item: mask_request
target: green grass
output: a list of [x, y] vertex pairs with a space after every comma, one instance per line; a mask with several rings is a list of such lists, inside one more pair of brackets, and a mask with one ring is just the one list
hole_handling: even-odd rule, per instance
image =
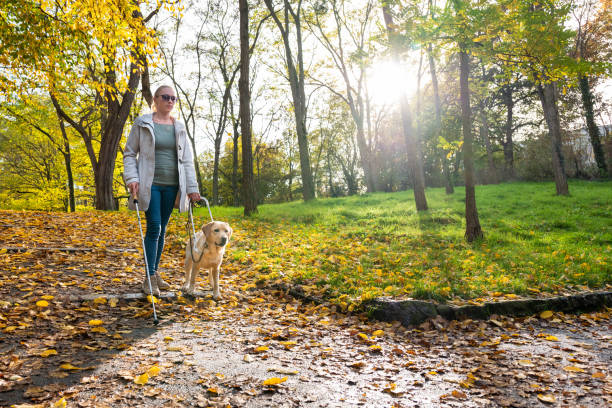
[[[446, 195], [443, 189], [426, 189], [429, 211], [416, 213], [412, 191], [393, 193], [378, 193], [352, 197], [260, 206], [258, 215], [248, 219], [242, 218], [241, 209], [213, 207], [214, 218], [230, 221], [237, 233], [227, 256], [260, 280], [282, 280], [298, 283], [345, 306], [379, 296], [410, 297], [439, 300], [496, 297], [506, 294], [533, 295], [604, 287], [612, 282], [612, 182], [571, 181], [569, 197], [556, 196], [553, 183], [514, 183], [476, 187], [479, 217], [485, 236], [484, 240], [469, 244], [464, 239], [464, 190], [458, 187], [453, 195]], [[208, 215], [205, 209], [197, 213], [205, 221]]]

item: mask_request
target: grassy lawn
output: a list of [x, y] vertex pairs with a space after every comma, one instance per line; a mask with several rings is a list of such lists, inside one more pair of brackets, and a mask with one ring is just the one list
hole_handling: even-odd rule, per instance
[[[605, 287], [612, 283], [612, 182], [571, 181], [570, 186], [571, 197], [557, 197], [553, 183], [514, 183], [476, 187], [477, 201], [480, 221], [485, 235], [484, 240], [470, 244], [464, 241], [464, 190], [458, 187], [453, 195], [447, 196], [442, 189], [427, 189], [430, 210], [416, 214], [412, 191], [393, 193], [378, 193], [352, 197], [260, 206], [258, 215], [249, 219], [242, 218], [242, 209], [213, 207], [214, 218], [231, 222], [236, 232], [227, 256], [256, 279], [271, 282], [278, 280], [305, 285], [306, 290], [326, 297], [343, 307], [353, 307], [368, 299], [383, 296], [459, 301], [525, 295], [536, 296]], [[207, 209], [199, 209], [197, 215], [203, 223], [208, 219]]]

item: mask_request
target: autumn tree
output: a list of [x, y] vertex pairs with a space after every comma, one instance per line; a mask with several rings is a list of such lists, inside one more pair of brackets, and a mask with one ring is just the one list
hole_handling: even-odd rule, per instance
[[244, 206], [244, 213], [247, 217], [257, 212], [257, 202], [253, 171], [253, 156], [252, 141], [251, 118], [251, 91], [249, 85], [250, 79], [249, 75], [250, 67], [249, 19], [249, 7], [248, 0], [240, 0], [239, 5], [240, 21], [239, 19], [240, 35], [240, 72], [239, 83], [240, 105], [240, 118], [242, 146], [242, 183]]
[[[283, 0], [280, 5], [275, 4], [273, 0], [264, 0], [267, 7], [280, 33], [285, 53], [285, 60], [291, 91], [299, 150], [303, 200], [308, 201], [314, 199], [315, 195], [310, 158], [308, 135], [306, 124], [307, 104], [305, 90], [305, 78], [302, 31], [302, 0], [293, 3], [289, 0]], [[295, 34], [291, 35], [291, 30], [295, 30]]]
[[[400, 97], [400, 103], [401, 117], [404, 135], [408, 153], [407, 157], [411, 171], [413, 185], [413, 189], [417, 211], [422, 211], [427, 210], [428, 206], [425, 194], [425, 186], [423, 168], [419, 145], [417, 138], [415, 134], [412, 111], [408, 101], [407, 95], [404, 92]], [[397, 27], [394, 22], [391, 6], [391, 4], [386, 1], [382, 3], [382, 9], [389, 42], [390, 51], [395, 62], [399, 64], [401, 50], [401, 37], [397, 31]]]
[[[24, 89], [42, 88], [50, 92], [54, 106], [61, 118], [80, 134], [86, 145], [94, 175], [96, 195], [96, 208], [107, 210], [116, 208], [113, 192], [114, 173], [117, 153], [123, 132], [138, 87], [143, 80], [145, 98], [151, 99], [147, 76], [142, 76], [148, 69], [148, 56], [155, 54], [156, 38], [153, 31], [145, 25], [157, 14], [164, 3], [157, 3], [153, 7], [135, 0], [103, 0], [92, 3], [69, 1], [58, 8], [54, 2], [42, 1], [21, 0], [3, 3], [2, 11], [5, 16], [0, 24], [0, 41], [4, 47], [0, 63], [5, 68], [2, 73], [3, 87], [17, 94]], [[88, 93], [90, 104], [78, 110], [73, 108], [76, 87]], [[94, 118], [98, 125], [88, 127], [83, 124]], [[145, 16], [143, 10], [149, 11]]]
[[374, 33], [374, 0], [369, 0], [363, 5], [354, 6], [342, 0], [335, 0], [319, 3], [315, 6], [313, 21], [309, 21], [309, 27], [331, 57], [331, 65], [341, 75], [341, 85], [337, 86], [318, 79], [314, 82], [321, 84], [347, 104], [356, 127], [356, 138], [367, 191], [372, 192], [376, 191], [376, 180], [372, 157], [372, 146], [366, 136], [367, 103], [365, 95], [367, 78], [366, 73], [371, 60], [373, 51], [369, 39]]

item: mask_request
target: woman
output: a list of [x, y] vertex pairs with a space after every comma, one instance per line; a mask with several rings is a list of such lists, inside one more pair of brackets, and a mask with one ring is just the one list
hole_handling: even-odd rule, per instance
[[[168, 284], [163, 280], [157, 271], [163, 249], [166, 227], [174, 206], [178, 207], [180, 212], [188, 211], [189, 200], [196, 201], [200, 200], [199, 190], [193, 163], [193, 156], [187, 141], [185, 125], [170, 115], [177, 99], [173, 87], [162, 85], [155, 91], [153, 103], [154, 113], [140, 116], [135, 120], [127, 140], [124, 153], [124, 178], [131, 195], [128, 203], [129, 209], [135, 209], [132, 197], [137, 195], [139, 208], [145, 212], [147, 225], [144, 245], [153, 294], [159, 296], [160, 290], [169, 288]], [[151, 294], [146, 275], [142, 287], [144, 293]]]

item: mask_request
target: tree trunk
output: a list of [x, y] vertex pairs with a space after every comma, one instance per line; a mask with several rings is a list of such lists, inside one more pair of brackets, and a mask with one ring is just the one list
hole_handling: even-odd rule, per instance
[[242, 143], [243, 194], [245, 217], [258, 212], [255, 187], [253, 175], [253, 168], [251, 122], [250, 103], [249, 74], [250, 53], [249, 52], [249, 11], [248, 0], [239, 0], [240, 24], [240, 76], [239, 83], [240, 105], [240, 116]]
[[[284, 27], [277, 15], [271, 0], [264, 0], [281, 34], [283, 41], [289, 79], [292, 95], [300, 160], [300, 164], [302, 183], [302, 192], [304, 201], [308, 201], [315, 198], [314, 184], [310, 164], [308, 136], [305, 122], [306, 118], [306, 100], [304, 86], [304, 75], [301, 28], [301, 0], [298, 1], [297, 8], [297, 12], [294, 12], [288, 0], [284, 0]], [[294, 64], [289, 35], [289, 27], [292, 22], [296, 30], [297, 55], [296, 56], [298, 67]]]
[[505, 106], [506, 104], [507, 111], [505, 127], [505, 139], [503, 143], [504, 159], [504, 178], [507, 180], [511, 180], [515, 178], [514, 165], [514, 158], [513, 154], [514, 150], [513, 141], [513, 109], [514, 105], [512, 88], [508, 85], [506, 85], [503, 91], [503, 99]]
[[68, 139], [63, 120], [61, 118], [58, 113], [59, 122], [62, 135], [64, 142], [64, 150], [62, 153], [64, 157], [66, 169], [67, 177], [67, 183], [69, 195], [69, 206], [70, 212], [75, 212], [75, 201], [74, 182], [72, 170], [71, 165], [71, 157], [69, 139]]
[[235, 126], [234, 129], [233, 145], [232, 154], [232, 182], [233, 202], [233, 206], [237, 207], [240, 206], [240, 194], [238, 186], [238, 143], [239, 135], [237, 126]]
[[562, 151], [562, 144], [560, 122], [557, 105], [556, 82], [549, 82], [551, 83], [538, 84], [537, 88], [548, 127], [551, 141], [552, 161], [557, 195], [569, 195], [569, 190], [564, 165], [564, 159]]
[[[420, 155], [420, 151], [413, 127], [413, 121], [407, 97], [404, 93], [401, 97], [401, 114], [408, 159], [412, 175], [414, 197], [417, 211], [423, 211], [428, 209], [425, 193], [425, 187], [423, 167]], [[398, 39], [395, 30], [392, 16], [390, 12], [388, 3], [384, 3], [383, 8], [383, 14], [390, 44], [391, 50], [394, 62], [399, 63], [399, 54], [400, 52]]]
[[460, 60], [460, 92], [462, 124], [464, 140], [463, 147], [463, 155], [465, 179], [466, 203], [465, 209], [466, 219], [466, 228], [465, 237], [468, 242], [483, 238], [483, 233], [479, 221], [476, 203], [473, 161], [473, 147], [472, 122], [470, 106], [469, 79], [469, 57], [466, 51], [462, 49], [459, 54]]
[[[441, 105], [439, 93], [439, 88], [433, 52], [431, 43], [429, 44], [427, 50], [433, 91], [436, 120], [436, 136], [440, 136], [442, 126], [441, 121]], [[443, 174], [445, 182], [445, 190], [446, 194], [454, 194], [454, 189], [451, 177], [448, 160], [443, 150], [441, 154]]]
[[219, 167], [221, 142], [221, 138], [216, 138], [215, 141], [214, 159], [213, 170], [213, 180], [212, 191], [213, 205], [219, 205]]
[[587, 76], [581, 75], [579, 79], [579, 82], [587, 127], [596, 163], [599, 170], [599, 176], [604, 177], [608, 176], [608, 171], [605, 157], [601, 142], [599, 129], [594, 120], [593, 100], [593, 96], [591, 92], [589, 81]]

